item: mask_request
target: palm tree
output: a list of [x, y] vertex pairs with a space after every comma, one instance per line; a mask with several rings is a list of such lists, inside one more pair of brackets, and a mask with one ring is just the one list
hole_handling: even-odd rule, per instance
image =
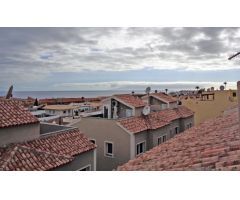
[[165, 89], [166, 95], [168, 91], [168, 90], [169, 89]]
[[225, 85], [225, 91], [226, 89], [227, 82], [222, 83]]

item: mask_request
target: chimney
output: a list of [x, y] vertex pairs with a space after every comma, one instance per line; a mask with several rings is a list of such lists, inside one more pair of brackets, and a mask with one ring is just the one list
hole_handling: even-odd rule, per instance
[[238, 105], [238, 109], [239, 123], [239, 132], [240, 130], [240, 81], [238, 81], [237, 84], [237, 91]]

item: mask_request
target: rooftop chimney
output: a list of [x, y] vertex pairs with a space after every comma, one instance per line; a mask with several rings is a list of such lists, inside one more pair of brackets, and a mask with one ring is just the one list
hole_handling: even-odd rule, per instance
[[238, 109], [239, 123], [239, 132], [240, 130], [240, 81], [238, 81], [237, 84], [237, 91], [238, 105]]

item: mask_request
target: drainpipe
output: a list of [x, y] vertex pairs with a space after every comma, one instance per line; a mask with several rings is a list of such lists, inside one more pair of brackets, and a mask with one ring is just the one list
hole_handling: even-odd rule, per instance
[[237, 92], [238, 104], [238, 108], [239, 122], [239, 133], [240, 131], [240, 81], [238, 81], [237, 84]]

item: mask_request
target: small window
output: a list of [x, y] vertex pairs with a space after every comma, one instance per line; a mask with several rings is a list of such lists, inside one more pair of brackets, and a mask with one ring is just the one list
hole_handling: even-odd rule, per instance
[[89, 166], [86, 166], [77, 170], [78, 171], [91, 171], [91, 165], [87, 165]]
[[66, 111], [63, 111], [64, 114], [66, 114]]
[[111, 142], [105, 142], [105, 156], [109, 157], [113, 157], [113, 143]]
[[175, 134], [178, 134], [179, 132], [179, 131], [178, 127], [175, 127]]
[[162, 142], [166, 142], [167, 138], [167, 136], [165, 135], [162, 137], [162, 139], [163, 137]]
[[236, 97], [236, 92], [233, 92], [232, 95], [234, 97]]
[[161, 137], [159, 137], [158, 140], [158, 145], [162, 143], [163, 142], [163, 138]]
[[94, 144], [96, 144], [96, 140], [94, 139], [90, 139], [90, 141]]
[[138, 144], [137, 145], [137, 155], [145, 152], [145, 142], [143, 142]]

